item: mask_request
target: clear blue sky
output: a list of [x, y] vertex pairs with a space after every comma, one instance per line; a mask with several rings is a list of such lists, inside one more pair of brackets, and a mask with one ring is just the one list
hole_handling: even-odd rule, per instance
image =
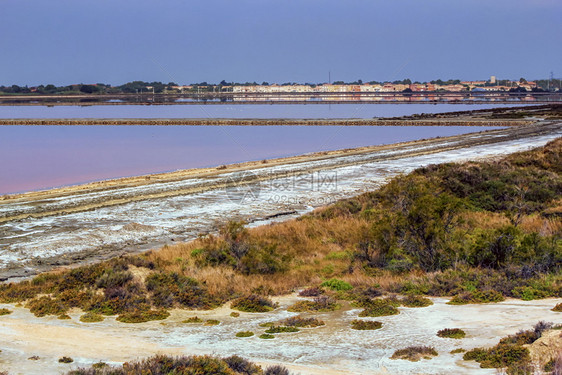
[[495, 74], [499, 78], [546, 78], [552, 70], [558, 78], [562, 75], [562, 0], [264, 0], [210, 0], [196, 1], [174, 0], [0, 0], [0, 84], [38, 84], [103, 83], [118, 84], [133, 80], [187, 83], [204, 81], [311, 82], [327, 81], [329, 70], [333, 80], [393, 80], [405, 78], [422, 81], [440, 78], [483, 79]]

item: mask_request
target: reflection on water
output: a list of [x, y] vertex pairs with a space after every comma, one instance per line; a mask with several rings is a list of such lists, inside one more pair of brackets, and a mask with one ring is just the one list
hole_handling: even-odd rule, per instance
[[391, 117], [409, 115], [421, 113], [435, 113], [474, 110], [517, 105], [517, 104], [504, 105], [492, 104], [488, 105], [438, 104], [341, 104], [332, 105], [316, 104], [290, 105], [276, 104], [274, 105], [96, 105], [83, 107], [79, 106], [56, 106], [52, 107], [38, 106], [0, 106], [0, 118], [358, 118]]

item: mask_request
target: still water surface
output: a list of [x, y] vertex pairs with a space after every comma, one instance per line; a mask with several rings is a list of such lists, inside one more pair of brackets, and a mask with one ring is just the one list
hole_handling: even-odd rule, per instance
[[409, 115], [420, 113], [436, 113], [482, 109], [517, 105], [518, 104], [508, 105], [486, 104], [482, 105], [448, 104], [350, 104], [331, 105], [321, 104], [286, 105], [282, 104], [268, 105], [255, 104], [251, 105], [112, 105], [76, 106], [56, 106], [52, 107], [40, 106], [0, 106], [0, 118], [358, 118], [391, 117]]
[[319, 151], [386, 144], [440, 136], [448, 136], [492, 129], [491, 127], [425, 127], [301, 126], [74, 126], [0, 126], [0, 194], [28, 191], [99, 180], [200, 167], [208, 167], [240, 162], [290, 156]]

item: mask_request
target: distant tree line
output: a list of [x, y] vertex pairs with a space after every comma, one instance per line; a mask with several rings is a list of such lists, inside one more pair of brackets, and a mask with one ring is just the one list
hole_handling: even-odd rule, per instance
[[[163, 93], [177, 91], [178, 84], [174, 82], [165, 83], [157, 81], [150, 82], [140, 81], [132, 81], [119, 86], [112, 86], [108, 84], [101, 83], [91, 84], [76, 84], [64, 86], [58, 86], [51, 84], [41, 85], [34, 87], [13, 85], [9, 86], [0, 85], [0, 94], [33, 94], [56, 95], [101, 94], [138, 93]], [[184, 92], [206, 92], [221, 91], [224, 87], [239, 86], [268, 86], [271, 84], [265, 81], [260, 84], [256, 82], [229, 82], [222, 80], [219, 84], [204, 82], [190, 84], [190, 88], [181, 89]], [[538, 86], [532, 91], [553, 91], [562, 89], [562, 79], [543, 79], [535, 81]], [[508, 80], [499, 80], [493, 84], [489, 82], [484, 83], [487, 87], [497, 85], [511, 87], [511, 91], [516, 91], [520, 90], [517, 85], [518, 82]], [[369, 81], [368, 84], [382, 84], [387, 83], [408, 85], [413, 83], [418, 84], [424, 83], [407, 78], [402, 80], [396, 80], [391, 82], [385, 81]], [[457, 79], [451, 79], [447, 80], [437, 79], [428, 83], [439, 85], [452, 85], [462, 83]], [[365, 84], [363, 80], [359, 79], [351, 82], [341, 81], [334, 81], [333, 84], [338, 85], [360, 85]], [[296, 82], [286, 82], [279, 85], [286, 86], [301, 84]], [[304, 83], [312, 87], [327, 83]], [[528, 82], [522, 77], [519, 82], [524, 83]]]

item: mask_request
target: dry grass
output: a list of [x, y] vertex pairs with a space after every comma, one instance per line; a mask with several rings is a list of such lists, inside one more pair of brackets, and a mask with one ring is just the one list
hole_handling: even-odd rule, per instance
[[[342, 279], [354, 285], [370, 285], [382, 278], [372, 278], [358, 271], [345, 275], [349, 268], [349, 259], [326, 259], [327, 254], [353, 249], [367, 229], [367, 222], [363, 219], [349, 217], [344, 219], [332, 220], [291, 220], [286, 222], [254, 228], [248, 230], [248, 242], [263, 246], [273, 243], [278, 245], [276, 252], [292, 258], [292, 266], [287, 272], [270, 275], [244, 275], [227, 266], [199, 267], [191, 252], [220, 240], [215, 236], [209, 236], [186, 243], [182, 243], [164, 247], [158, 251], [153, 251], [148, 254], [148, 259], [156, 264], [159, 269], [195, 278], [205, 284], [211, 294], [221, 294], [227, 291], [236, 295], [252, 293], [257, 289], [267, 290], [274, 294], [284, 294], [306, 285], [317, 285], [330, 276], [345, 274]], [[390, 284], [396, 280], [385, 280], [383, 284]]]

